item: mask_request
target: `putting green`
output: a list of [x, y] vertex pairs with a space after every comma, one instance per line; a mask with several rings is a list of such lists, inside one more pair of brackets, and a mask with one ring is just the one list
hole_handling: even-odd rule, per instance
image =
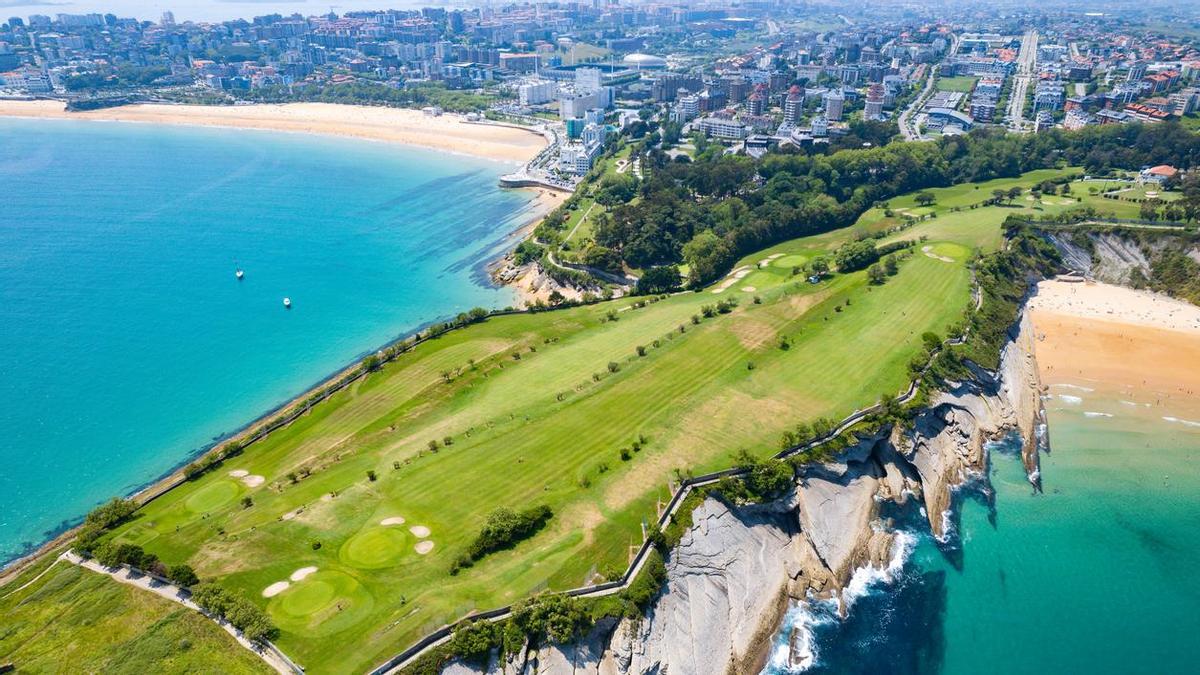
[[331, 634], [348, 628], [370, 616], [374, 606], [374, 598], [355, 578], [343, 572], [331, 570], [322, 570], [295, 584], [268, 603], [268, 612], [279, 627], [287, 631], [310, 637]]
[[352, 567], [363, 569], [372, 569], [393, 566], [405, 555], [410, 548], [409, 536], [395, 528], [373, 527], [353, 536], [340, 548], [339, 556], [344, 563]]
[[189, 510], [195, 513], [203, 513], [212, 511], [232, 501], [242, 489], [237, 483], [227, 480], [221, 480], [199, 489], [186, 500], [186, 505]]
[[772, 263], [773, 266], [786, 269], [802, 265], [808, 260], [808, 256], [797, 254], [791, 254], [775, 259]]
[[306, 583], [298, 583], [283, 594], [280, 610], [292, 616], [307, 616], [313, 614], [326, 607], [334, 599], [336, 590], [332, 584], [326, 581], [318, 580], [311, 580]]
[[966, 247], [959, 244], [948, 242], [939, 242], [932, 245], [931, 253], [944, 257], [951, 258], [957, 261], [964, 261], [970, 254], [970, 250]]

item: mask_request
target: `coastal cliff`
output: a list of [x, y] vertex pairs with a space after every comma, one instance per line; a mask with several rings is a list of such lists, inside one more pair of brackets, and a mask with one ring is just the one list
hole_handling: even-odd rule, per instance
[[[643, 618], [601, 623], [585, 639], [570, 645], [549, 647], [486, 672], [619, 675], [654, 673], [755, 673], [762, 669], [778, 624], [792, 601], [837, 599], [843, 617], [849, 610], [846, 590], [858, 569], [886, 569], [895, 558], [899, 544], [895, 526], [881, 513], [886, 502], [905, 506], [910, 498], [921, 500], [932, 533], [940, 540], [948, 539], [954, 488], [973, 478], [987, 475], [987, 442], [1016, 431], [1023, 441], [1022, 458], [1031, 482], [1038, 485], [1038, 446], [1044, 446], [1040, 388], [1032, 348], [1033, 332], [1023, 316], [1004, 350], [996, 373], [973, 367], [973, 377], [937, 395], [907, 428], [896, 427], [859, 440], [830, 462], [803, 467], [787, 497], [761, 505], [733, 507], [711, 497], [692, 513], [693, 524], [668, 557], [666, 585]], [[456, 661], [442, 672], [458, 675], [480, 671]]]

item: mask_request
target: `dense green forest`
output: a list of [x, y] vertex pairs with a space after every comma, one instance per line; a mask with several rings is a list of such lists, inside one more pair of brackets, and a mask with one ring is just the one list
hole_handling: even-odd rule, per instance
[[[892, 143], [885, 146], [847, 149], [824, 155], [785, 150], [768, 154], [760, 159], [721, 153], [719, 145], [697, 154], [694, 161], [673, 160], [657, 149], [648, 150], [649, 176], [638, 185], [636, 196], [596, 219], [595, 244], [617, 253], [631, 268], [649, 269], [656, 266], [687, 263], [692, 284], [703, 284], [720, 276], [741, 256], [780, 241], [849, 226], [869, 207], [909, 191], [1015, 176], [1030, 170], [1065, 165], [1081, 166], [1090, 174], [1101, 175], [1116, 169], [1135, 170], [1147, 164], [1168, 164], [1184, 169], [1200, 164], [1200, 138], [1174, 122], [1155, 125], [1118, 125], [1026, 135], [1005, 134], [1002, 130], [978, 129], [969, 134], [927, 143]], [[562, 221], [553, 217], [546, 219], [549, 230]]]

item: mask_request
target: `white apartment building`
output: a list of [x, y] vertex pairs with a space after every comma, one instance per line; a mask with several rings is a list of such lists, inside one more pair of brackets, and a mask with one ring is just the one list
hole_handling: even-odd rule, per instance
[[529, 81], [517, 87], [519, 101], [522, 106], [539, 105], [553, 101], [558, 92], [558, 85], [554, 81], [537, 79]]

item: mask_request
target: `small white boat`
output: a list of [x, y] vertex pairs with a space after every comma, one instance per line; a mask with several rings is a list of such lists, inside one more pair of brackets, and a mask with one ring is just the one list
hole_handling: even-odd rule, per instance
[[236, 278], [240, 281], [244, 278], [244, 271], [239, 268], [239, 269], [236, 270], [235, 274]]
[[286, 297], [283, 300], [283, 304], [285, 308], [290, 309], [291, 307], [291, 302], [290, 298]]

